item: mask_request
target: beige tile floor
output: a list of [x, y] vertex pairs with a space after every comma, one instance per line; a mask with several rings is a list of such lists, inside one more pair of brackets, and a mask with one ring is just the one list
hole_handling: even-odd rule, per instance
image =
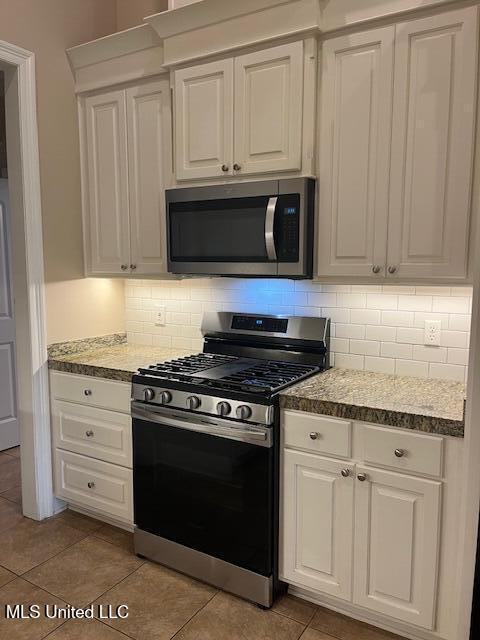
[[[11, 640], [119, 640], [293, 640], [403, 640], [400, 638], [290, 596], [282, 597], [270, 611], [264, 611], [239, 599], [158, 565], [140, 559], [133, 555], [132, 534], [69, 511], [41, 523], [25, 519], [21, 514], [20, 472], [18, 450], [0, 453], [0, 638]], [[128, 604], [130, 616], [124, 620], [51, 620], [43, 617], [37, 620], [6, 620], [5, 615], [6, 603], [69, 604], [76, 606]]]

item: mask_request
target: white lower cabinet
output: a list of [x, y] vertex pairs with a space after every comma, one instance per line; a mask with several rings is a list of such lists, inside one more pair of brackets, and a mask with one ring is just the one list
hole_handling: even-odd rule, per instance
[[434, 625], [440, 525], [441, 483], [398, 473], [394, 473], [367, 467], [357, 466], [357, 476], [355, 502], [354, 603], [372, 610], [427, 629], [432, 629]]
[[133, 520], [132, 434], [130, 411], [130, 385], [126, 383], [67, 373], [52, 371], [50, 377], [55, 495], [77, 508], [87, 511], [98, 518], [117, 522], [121, 525], [131, 527]]
[[[281, 578], [295, 587], [311, 592], [313, 596], [333, 596], [348, 603], [348, 607], [358, 607], [360, 616], [368, 616], [368, 611], [385, 617], [391, 626], [395, 621], [427, 630], [435, 630], [440, 550], [443, 481], [403, 473], [401, 466], [402, 458], [379, 460], [379, 466], [401, 467], [397, 470], [384, 470], [361, 462], [368, 448], [366, 434], [372, 426], [356, 422], [352, 460], [343, 461], [327, 457], [330, 453], [321, 449], [312, 453], [294, 450], [296, 440], [287, 439], [287, 433], [293, 430], [292, 415], [285, 411], [282, 418], [284, 442], [282, 481], [282, 515]], [[433, 435], [430, 448], [424, 449], [425, 435], [398, 430], [398, 444], [392, 435], [393, 429], [376, 426], [378, 440], [404, 455], [415, 458], [418, 469], [433, 468], [432, 476], [442, 476], [440, 462], [443, 439]], [[315, 420], [321, 426], [326, 417], [310, 414], [311, 428], [315, 432]], [[433, 465], [427, 465], [432, 455], [439, 460]], [[409, 447], [402, 450], [400, 445]]]
[[[353, 505], [354, 489], [353, 470], [344, 462], [323, 458], [317, 455], [294, 451], [286, 450], [284, 460], [284, 499], [283, 528], [284, 544], [283, 571], [285, 579], [347, 600], [351, 598], [353, 520]], [[343, 478], [342, 471], [348, 476]]]

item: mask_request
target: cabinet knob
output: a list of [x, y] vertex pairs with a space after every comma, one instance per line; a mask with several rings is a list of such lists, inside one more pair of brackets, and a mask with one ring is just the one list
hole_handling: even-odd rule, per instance
[[126, 271], [128, 269], [128, 265], [126, 264], [122, 264], [121, 266], [121, 270], [124, 271]]
[[229, 166], [227, 164], [223, 164], [221, 168], [222, 171], [224, 172], [228, 172], [229, 170]]
[[359, 473], [357, 476], [358, 480], [362, 482], [366, 481], [368, 478], [367, 474], [363, 473]]
[[321, 435], [317, 432], [311, 432], [309, 435], [310, 439], [315, 440], [317, 440], [320, 436]]
[[91, 481], [90, 480], [87, 484], [88, 488], [91, 489], [95, 487], [95, 482]]
[[349, 477], [351, 472], [349, 468], [345, 468], [341, 470], [341, 475], [345, 478]]
[[394, 274], [396, 273], [397, 269], [397, 267], [393, 265], [392, 265], [388, 267], [388, 273], [393, 275]]
[[379, 265], [373, 265], [372, 270], [374, 274], [378, 274], [382, 271], [382, 267]]
[[135, 264], [131, 264], [130, 267], [131, 270], [133, 271], [137, 269], [137, 265]]
[[92, 393], [91, 389], [85, 389], [84, 391], [84, 395], [87, 396], [87, 397], [92, 395]]
[[399, 458], [404, 457], [406, 453], [406, 451], [402, 449], [398, 448], [396, 448], [394, 452], [395, 456]]
[[240, 171], [242, 168], [240, 164], [236, 163], [233, 165], [233, 169], [236, 171]]
[[87, 430], [85, 433], [88, 438], [89, 436], [89, 438], [94, 436], [94, 434], [93, 430]]

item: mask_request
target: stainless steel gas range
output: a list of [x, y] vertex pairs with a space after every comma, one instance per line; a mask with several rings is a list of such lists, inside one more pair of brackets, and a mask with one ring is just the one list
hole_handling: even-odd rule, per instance
[[204, 347], [203, 353], [140, 369], [133, 379], [132, 403], [134, 457], [134, 485], [135, 549], [136, 553], [269, 608], [283, 585], [278, 580], [279, 438], [279, 391], [329, 367], [330, 324], [328, 319], [225, 313], [206, 313], [203, 322]]

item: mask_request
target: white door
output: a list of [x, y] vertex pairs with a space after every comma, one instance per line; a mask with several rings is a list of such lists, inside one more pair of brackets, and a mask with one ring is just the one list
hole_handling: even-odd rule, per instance
[[229, 59], [174, 71], [175, 111], [175, 136], [176, 178], [181, 180], [219, 177], [232, 174], [233, 154], [233, 59]]
[[395, 59], [388, 263], [394, 277], [461, 278], [466, 277], [473, 154], [473, 144], [478, 28], [476, 6], [397, 25]]
[[241, 56], [235, 59], [235, 89], [234, 170], [240, 174], [247, 174], [278, 171], [301, 170], [303, 89], [303, 42], [300, 41]]
[[[283, 503], [282, 579], [312, 589], [347, 600], [351, 599], [353, 519], [354, 465], [305, 453], [285, 450], [283, 480]], [[343, 477], [342, 472], [345, 468], [350, 471], [348, 477]]]
[[324, 41], [322, 51], [323, 66], [322, 75], [321, 130], [319, 146], [319, 209], [318, 276], [385, 276], [388, 204], [388, 185], [390, 150], [393, 58], [394, 27], [386, 27]]
[[10, 266], [9, 215], [8, 183], [6, 179], [0, 179], [0, 186], [0, 451], [19, 445], [19, 429], [17, 416], [16, 393], [15, 348], [15, 325], [13, 313], [13, 297]]
[[127, 136], [126, 127], [125, 90], [117, 90], [85, 98], [85, 120], [86, 126], [85, 147], [86, 163], [88, 175], [88, 200], [85, 223], [88, 227], [87, 272], [95, 275], [124, 273], [129, 267], [130, 250], [128, 202]]
[[406, 475], [357, 466], [357, 478], [366, 475], [365, 481], [356, 480], [355, 516], [354, 595], [354, 603], [371, 610], [430, 630], [434, 627], [441, 503], [441, 483]]
[[165, 188], [170, 183], [172, 160], [171, 135], [170, 89], [168, 80], [159, 80], [126, 89], [127, 104], [129, 187], [131, 242], [131, 257], [132, 269], [135, 273], [161, 275], [167, 272], [166, 258], [165, 217]]

